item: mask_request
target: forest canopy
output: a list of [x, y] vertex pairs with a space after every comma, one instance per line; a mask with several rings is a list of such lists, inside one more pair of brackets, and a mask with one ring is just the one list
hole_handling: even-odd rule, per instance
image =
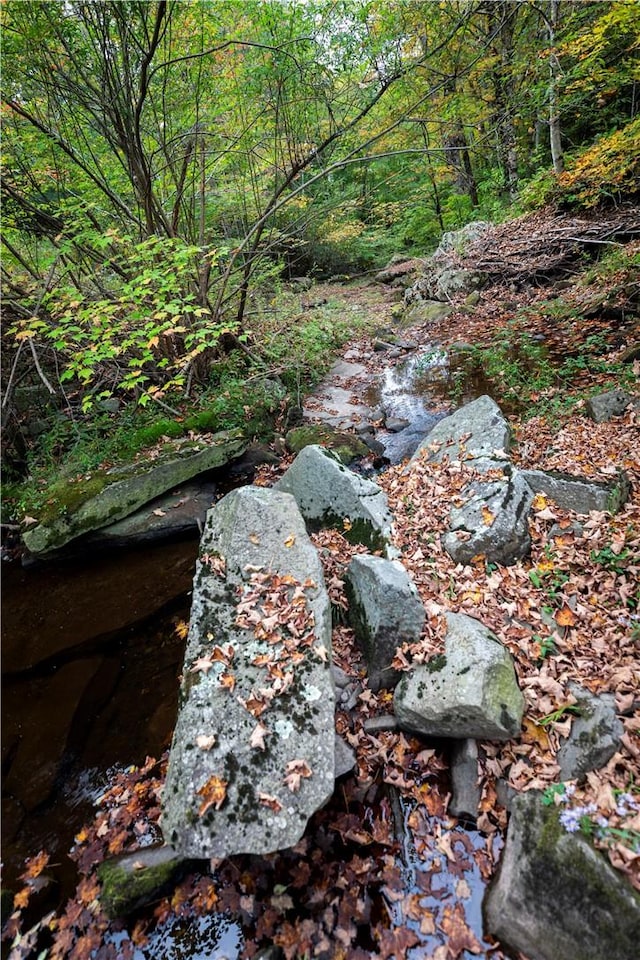
[[476, 219], [497, 219], [545, 203], [590, 207], [638, 196], [640, 144], [638, 66], [640, 27], [637, 2], [458, 0], [435, 2], [319, 0], [279, 3], [254, 0], [125, 2], [6, 2], [2, 5], [3, 31], [3, 300], [8, 359], [6, 408], [20, 372], [28, 367], [51, 392], [86, 414], [114, 394], [144, 406], [153, 401], [172, 408], [179, 398], [207, 388], [230, 353], [260, 361], [266, 348], [249, 320], [257, 302], [285, 278], [354, 274], [381, 266], [392, 254], [425, 255], [444, 231]]

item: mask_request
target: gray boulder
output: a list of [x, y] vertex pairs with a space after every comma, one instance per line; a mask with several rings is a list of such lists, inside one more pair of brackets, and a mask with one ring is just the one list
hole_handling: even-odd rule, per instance
[[222, 466], [243, 453], [247, 445], [240, 432], [221, 432], [205, 440], [168, 442], [162, 453], [154, 460], [146, 459], [128, 466], [95, 473], [87, 480], [69, 486], [65, 501], [53, 508], [50, 516], [41, 517], [38, 525], [24, 532], [23, 541], [31, 554], [44, 555], [64, 545], [74, 538], [120, 520], [167, 491], [202, 473]]
[[522, 474], [533, 491], [542, 493], [552, 499], [561, 509], [574, 511], [579, 514], [586, 514], [593, 510], [598, 511], [606, 511], [612, 514], [616, 514], [628, 500], [631, 490], [631, 485], [626, 471], [620, 470], [611, 481], [596, 481], [556, 471], [530, 470], [523, 470]]
[[310, 528], [335, 527], [352, 543], [365, 543], [370, 549], [386, 549], [391, 539], [392, 519], [384, 492], [378, 485], [346, 468], [333, 453], [318, 445], [309, 445], [302, 450], [286, 472], [273, 487], [278, 490], [292, 494]]
[[468, 564], [477, 556], [484, 555], [487, 562], [510, 565], [527, 556], [531, 547], [528, 518], [534, 495], [520, 471], [511, 471], [502, 479], [489, 482], [475, 481], [466, 486], [461, 493], [463, 504], [450, 509], [449, 531], [442, 536], [442, 544], [451, 557], [458, 563]]
[[331, 622], [330, 607], [318, 555], [309, 540], [294, 498], [284, 492], [244, 486], [227, 495], [210, 511], [201, 544], [183, 672], [180, 707], [171, 748], [164, 797], [162, 827], [165, 840], [180, 856], [200, 858], [223, 857], [239, 853], [263, 854], [295, 844], [302, 835], [309, 818], [333, 793], [335, 767], [334, 689], [330, 666]]
[[472, 464], [480, 469], [488, 469], [492, 466], [502, 466], [507, 457], [511, 441], [511, 430], [498, 405], [489, 397], [484, 395], [458, 409], [454, 413], [438, 422], [425, 438], [412, 458], [412, 462], [421, 456], [426, 456], [430, 461], [439, 462], [446, 456], [451, 460], [465, 456], [481, 462]]
[[497, 874], [485, 896], [484, 911], [486, 932], [499, 939], [504, 946], [516, 953], [520, 951], [532, 960], [628, 960], [637, 955], [640, 938], [640, 898], [623, 877], [578, 833], [567, 833], [560, 823], [557, 808], [542, 805], [539, 795], [529, 791], [513, 800], [506, 842]]
[[511, 655], [494, 634], [478, 621], [465, 615], [448, 613], [446, 617], [448, 626], [444, 653], [406, 673], [396, 688], [394, 699], [394, 711], [402, 728], [425, 736], [503, 740], [516, 736], [520, 731], [525, 701], [518, 685]]
[[564, 781], [580, 778], [590, 771], [599, 769], [604, 766], [619, 748], [624, 730], [623, 723], [617, 718], [615, 698], [612, 694], [601, 694], [597, 696], [574, 683], [569, 685], [569, 689], [576, 699], [580, 715], [573, 720], [569, 737], [558, 750], [556, 760], [560, 767], [560, 779]]
[[624, 391], [619, 389], [615, 389], [592, 397], [586, 402], [586, 409], [589, 416], [598, 423], [607, 421], [616, 416], [622, 415], [632, 401], [632, 397]]
[[481, 795], [478, 780], [478, 748], [476, 740], [472, 739], [455, 740], [452, 751], [450, 772], [451, 776], [452, 794], [448, 809], [449, 814], [458, 818], [476, 820], [478, 816], [479, 806]]
[[349, 602], [349, 620], [354, 629], [356, 638], [363, 651], [367, 668], [369, 686], [374, 691], [395, 685], [401, 674], [390, 666], [399, 645], [405, 642], [414, 643], [420, 638], [425, 618], [425, 611], [414, 584], [400, 562], [372, 556], [355, 556], [346, 571], [345, 586]]

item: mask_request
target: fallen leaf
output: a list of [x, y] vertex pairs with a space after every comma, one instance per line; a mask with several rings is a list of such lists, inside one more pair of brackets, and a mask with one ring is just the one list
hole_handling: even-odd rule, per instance
[[255, 749], [266, 750], [265, 736], [268, 732], [267, 726], [259, 722], [254, 729], [249, 742], [251, 747]]
[[196, 744], [199, 748], [203, 750], [208, 751], [213, 747], [216, 742], [216, 736], [212, 734], [213, 735], [199, 735], [196, 739]]
[[577, 621], [577, 617], [567, 604], [564, 604], [562, 608], [556, 613], [555, 620], [558, 625], [564, 627], [570, 627], [575, 625]]
[[288, 788], [293, 792], [297, 792], [300, 787], [302, 778], [310, 778], [313, 773], [304, 759], [297, 760], [293, 760], [287, 763], [284, 781]]
[[251, 543], [255, 545], [259, 545], [260, 543], [260, 539], [256, 533], [251, 533], [248, 538]]
[[268, 807], [277, 813], [281, 811], [282, 805], [276, 797], [263, 792], [258, 792], [258, 799], [261, 804]]
[[288, 548], [292, 547], [295, 544], [296, 540], [295, 536], [292, 534], [286, 538], [284, 542], [284, 546]]
[[197, 791], [197, 796], [201, 796], [203, 800], [198, 810], [198, 815], [202, 817], [212, 806], [219, 811], [226, 799], [228, 782], [214, 775]]
[[166, 512], [159, 508], [153, 510], [153, 514], [159, 517], [162, 517], [166, 515]]
[[485, 505], [483, 505], [481, 511], [482, 517], [485, 525], [488, 527], [492, 526], [496, 518], [490, 509]]
[[204, 657], [199, 657], [196, 659], [191, 667], [189, 672], [202, 672], [206, 675], [213, 665], [213, 662], [208, 655]]

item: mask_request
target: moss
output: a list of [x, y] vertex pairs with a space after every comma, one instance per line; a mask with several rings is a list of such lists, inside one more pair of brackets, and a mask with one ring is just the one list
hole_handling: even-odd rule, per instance
[[444, 654], [439, 654], [429, 660], [425, 665], [429, 673], [431, 674], [442, 671], [446, 667], [447, 659]]
[[[110, 918], [125, 916], [154, 899], [168, 886], [184, 862], [174, 854], [169, 853], [166, 858], [137, 869], [135, 855], [128, 854], [123, 858], [103, 862], [98, 868], [98, 876], [102, 884], [102, 891], [100, 901], [103, 909]], [[144, 860], [144, 851], [139, 856]]]
[[51, 488], [49, 497], [40, 511], [39, 521], [42, 525], [50, 522], [61, 514], [67, 515], [75, 512], [86, 502], [101, 493], [105, 486], [112, 481], [106, 471], [96, 471], [92, 475], [77, 482], [66, 480], [55, 485]]
[[286, 434], [286, 446], [292, 453], [297, 454], [305, 447], [311, 445], [320, 445], [330, 450], [338, 457], [342, 464], [348, 464], [356, 459], [367, 455], [369, 450], [365, 443], [356, 436], [345, 431], [340, 431], [321, 424], [310, 424], [294, 428]]

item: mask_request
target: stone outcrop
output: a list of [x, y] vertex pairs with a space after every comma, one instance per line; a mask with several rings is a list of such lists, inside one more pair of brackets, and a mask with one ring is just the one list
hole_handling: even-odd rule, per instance
[[524, 698], [518, 686], [511, 655], [492, 632], [479, 621], [465, 615], [448, 613], [446, 617], [448, 626], [444, 653], [407, 672], [396, 688], [394, 699], [394, 711], [402, 728], [425, 736], [503, 740], [516, 736], [520, 731], [524, 707]]
[[557, 471], [525, 470], [521, 471], [528, 484], [534, 492], [543, 494], [551, 498], [561, 509], [570, 510], [580, 514], [586, 514], [592, 511], [605, 511], [613, 514], [617, 513], [628, 500], [631, 490], [629, 478], [625, 471], [619, 470], [615, 477], [608, 481], [598, 481]]
[[247, 444], [239, 432], [223, 432], [201, 441], [180, 441], [167, 443], [162, 454], [152, 461], [144, 461], [93, 474], [89, 479], [76, 485], [70, 484], [66, 503], [57, 508], [50, 518], [41, 518], [40, 523], [24, 532], [23, 540], [30, 553], [42, 556], [63, 546], [74, 538], [116, 522], [136, 511], [144, 504], [200, 474], [220, 467], [242, 454]]
[[487, 562], [509, 565], [529, 555], [531, 545], [528, 518], [534, 495], [520, 471], [510, 470], [503, 478], [487, 482], [475, 481], [466, 486], [461, 493], [462, 505], [453, 507], [450, 512], [449, 531], [442, 536], [442, 545], [456, 562], [468, 564], [476, 557], [484, 556]]
[[433, 462], [441, 462], [445, 456], [450, 460], [463, 458], [473, 460], [473, 468], [483, 470], [502, 466], [507, 459], [511, 438], [511, 430], [498, 405], [489, 397], [485, 395], [460, 408], [450, 415], [439, 421], [428, 434], [414, 455], [412, 461], [422, 456]]
[[567, 833], [561, 825], [556, 807], [543, 806], [539, 795], [529, 792], [514, 799], [504, 848], [498, 872], [484, 899], [485, 929], [515, 953], [520, 951], [532, 960], [627, 960], [637, 955], [640, 935], [640, 897], [580, 833]]
[[556, 760], [560, 767], [560, 779], [564, 781], [580, 778], [590, 771], [602, 768], [620, 747], [624, 728], [616, 713], [615, 697], [611, 694], [601, 694], [597, 696], [574, 683], [568, 686], [575, 699], [580, 715], [573, 720], [569, 737], [561, 746], [557, 754]]
[[224, 857], [239, 853], [263, 854], [295, 844], [304, 831], [309, 818], [333, 793], [335, 770], [334, 688], [330, 667], [331, 622], [329, 602], [317, 553], [309, 540], [294, 498], [283, 491], [243, 486], [224, 497], [208, 515], [195, 580], [190, 628], [186, 647], [179, 713], [171, 749], [164, 798], [162, 825], [165, 840], [181, 857]]
[[619, 389], [615, 389], [592, 397], [586, 402], [586, 409], [589, 416], [595, 421], [599, 423], [607, 421], [616, 416], [622, 415], [632, 401], [632, 397], [625, 391]]
[[480, 221], [469, 224], [457, 231], [444, 233], [437, 249], [424, 263], [421, 275], [405, 294], [405, 303], [409, 305], [424, 300], [447, 301], [458, 295], [464, 296], [481, 287], [486, 279], [479, 271], [461, 268], [457, 256], [468, 244], [482, 235], [488, 229], [489, 224]]
[[364, 654], [370, 688], [374, 691], [395, 685], [400, 677], [400, 673], [392, 668], [391, 664], [398, 646], [405, 642], [414, 643], [419, 639], [425, 621], [425, 611], [414, 584], [400, 562], [372, 556], [355, 556], [345, 574], [345, 585], [349, 602], [349, 620], [354, 629], [356, 638]]
[[303, 516], [311, 528], [334, 527], [342, 532], [349, 541], [363, 543], [372, 549], [386, 549], [391, 539], [392, 521], [385, 494], [377, 484], [349, 470], [329, 451], [317, 445], [311, 445], [304, 448], [285, 473], [275, 485], [275, 489], [292, 494]]
[[147, 504], [134, 513], [115, 523], [104, 527], [88, 535], [83, 542], [88, 547], [115, 547], [128, 546], [138, 543], [149, 543], [197, 532], [203, 528], [207, 513], [214, 501], [217, 487], [215, 483], [192, 481], [181, 486]]

